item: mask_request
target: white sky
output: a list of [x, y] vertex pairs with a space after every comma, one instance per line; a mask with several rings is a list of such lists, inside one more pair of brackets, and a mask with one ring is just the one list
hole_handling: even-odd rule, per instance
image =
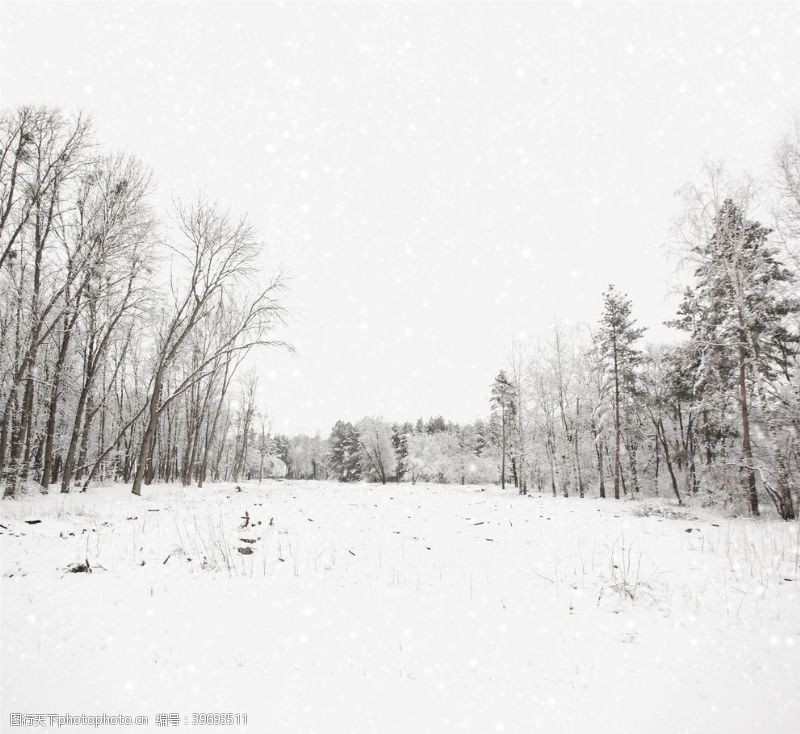
[[110, 148], [134, 152], [153, 168], [160, 203], [204, 189], [212, 196], [250, 214], [269, 246], [264, 264], [291, 272], [293, 320], [288, 335], [300, 351], [297, 357], [264, 353], [254, 361], [263, 377], [262, 397], [277, 430], [327, 433], [334, 421], [372, 414], [400, 420], [437, 414], [464, 421], [486, 412], [490, 381], [504, 361], [511, 337], [544, 333], [555, 320], [596, 322], [601, 292], [611, 280], [632, 296], [637, 317], [659, 339], [668, 332], [658, 324], [672, 315], [673, 265], [661, 251], [678, 205], [674, 192], [686, 180], [697, 177], [704, 156], [725, 159], [731, 168], [765, 172], [774, 146], [800, 111], [800, 4], [609, 5], [479, 4], [312, 5], [222, 4], [17, 4], [4, 1], [0, 7], [0, 101], [4, 107], [30, 102], [84, 109], [94, 114], [100, 139]]

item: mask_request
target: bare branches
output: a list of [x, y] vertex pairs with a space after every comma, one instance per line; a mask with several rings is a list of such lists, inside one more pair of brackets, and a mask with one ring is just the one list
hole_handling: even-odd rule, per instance
[[285, 320], [285, 277], [281, 274], [255, 285], [260, 244], [246, 215], [238, 217], [201, 196], [187, 205], [175, 202], [172, 230], [162, 233], [150, 205], [151, 172], [129, 154], [101, 155], [93, 148], [90, 120], [53, 109], [25, 107], [0, 113], [0, 465], [6, 494], [13, 494], [19, 482], [32, 478], [45, 489], [57, 479], [65, 492], [88, 471], [90, 479], [108, 470], [138, 487], [158, 471], [170, 476], [176, 442], [185, 442], [184, 463], [193, 461], [201, 443], [204, 471], [228, 390], [240, 361], [256, 347], [291, 348], [275, 334]]
[[775, 151], [775, 184], [778, 194], [778, 202], [775, 214], [776, 230], [780, 235], [787, 253], [795, 269], [800, 271], [800, 118], [795, 120], [793, 130], [781, 142]]
[[[282, 274], [273, 277], [263, 289], [249, 294], [247, 286], [254, 272], [259, 248], [253, 229], [246, 217], [236, 219], [200, 197], [188, 207], [176, 202], [175, 213], [179, 237], [168, 245], [177, 257], [183, 271], [172, 281], [173, 311], [165, 316], [154, 363], [149, 402], [149, 418], [144, 434], [133, 490], [136, 495], [140, 493], [146, 465], [150, 458], [159, 418], [173, 401], [208, 378], [235, 353], [248, 351], [255, 346], [286, 347], [284, 343], [270, 336], [276, 327], [284, 323], [285, 309], [280, 301], [286, 281]], [[192, 337], [205, 329], [211, 338], [195, 342], [190, 369], [166, 391], [164, 386], [168, 371], [180, 358]]]

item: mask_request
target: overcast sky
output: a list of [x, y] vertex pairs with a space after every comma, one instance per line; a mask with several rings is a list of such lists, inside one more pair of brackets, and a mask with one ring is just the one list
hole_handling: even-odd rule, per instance
[[672, 314], [673, 265], [661, 251], [677, 209], [676, 188], [698, 175], [704, 157], [723, 158], [733, 168], [765, 173], [774, 146], [800, 111], [800, 4], [580, 4], [140, 4], [4, 3], [0, 7], [0, 97], [3, 106], [38, 103], [91, 111], [102, 143], [137, 154], [153, 169], [158, 188], [156, 204], [165, 212], [171, 196], [189, 197], [200, 189], [236, 209], [248, 211], [267, 244], [264, 268], [284, 268], [292, 275], [290, 337], [299, 355], [259, 354], [256, 365], [263, 378], [262, 397], [277, 430], [327, 433], [334, 421], [371, 414], [402, 420], [437, 414], [464, 421], [486, 412], [490, 381], [503, 363], [511, 338], [546, 333], [555, 320], [596, 322], [602, 290], [612, 281], [632, 296], [636, 313], [655, 339], [668, 334], [659, 324]]

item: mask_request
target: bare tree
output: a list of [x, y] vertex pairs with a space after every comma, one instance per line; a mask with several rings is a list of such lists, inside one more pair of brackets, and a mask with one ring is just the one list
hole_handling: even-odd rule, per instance
[[[8, 300], [16, 316], [13, 347], [3, 374], [2, 415], [0, 419], [0, 464], [3, 468], [6, 497], [15, 494], [18, 479], [27, 477], [32, 432], [38, 351], [63, 321], [64, 312], [72, 307], [64, 299], [73, 283], [82, 277], [98, 243], [83, 240], [64, 252], [56, 246], [63, 221], [73, 203], [73, 186], [88, 165], [89, 124], [81, 115], [71, 118], [56, 110], [24, 108], [3, 118], [2, 129], [4, 147], [0, 154], [0, 210], [0, 265], [8, 264], [7, 274], [0, 269], [0, 275], [10, 277]], [[4, 328], [0, 341], [0, 352], [7, 352], [9, 330]]]
[[101, 160], [90, 170], [78, 204], [78, 236], [95, 241], [94, 254], [82, 285], [85, 342], [83, 348], [83, 374], [70, 442], [62, 473], [61, 492], [68, 492], [74, 471], [79, 439], [83, 436], [84, 453], [94, 412], [86, 407], [91, 401], [97, 375], [104, 364], [106, 355], [123, 322], [139, 312], [149, 291], [145, 276], [153, 226], [153, 222], [146, 201], [149, 191], [149, 174], [137, 160], [121, 156]]
[[793, 130], [778, 145], [775, 155], [775, 186], [779, 198], [775, 219], [776, 230], [781, 236], [786, 251], [795, 271], [800, 270], [800, 117], [794, 121]]
[[[281, 275], [274, 277], [263, 290], [250, 297], [237, 295], [252, 273], [259, 250], [253, 229], [246, 218], [234, 219], [214, 205], [200, 199], [188, 207], [177, 205], [176, 212], [180, 238], [170, 247], [177, 259], [187, 270], [187, 274], [171, 283], [171, 303], [165, 311], [155, 350], [147, 400], [146, 418], [132, 492], [139, 496], [152, 455], [159, 417], [171, 402], [209, 374], [222, 356], [249, 349], [255, 345], [286, 346], [267, 337], [285, 314], [278, 297], [285, 283]], [[230, 330], [220, 336], [214, 346], [185, 377], [167, 391], [165, 387], [168, 372], [178, 359], [195, 329], [211, 317], [215, 310], [222, 310], [231, 315]]]
[[240, 395], [239, 414], [239, 429], [237, 437], [233, 470], [233, 482], [238, 481], [241, 473], [245, 467], [249, 443], [251, 423], [255, 412], [256, 393], [258, 388], [258, 378], [255, 372], [251, 370], [243, 376]]

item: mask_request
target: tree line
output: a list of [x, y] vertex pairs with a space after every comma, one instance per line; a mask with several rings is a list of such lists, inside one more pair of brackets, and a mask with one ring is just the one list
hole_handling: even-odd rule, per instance
[[646, 328], [637, 324], [631, 299], [612, 284], [602, 295], [602, 307], [593, 324], [566, 327], [560, 323], [535, 343], [514, 343], [490, 389], [488, 419], [464, 426], [452, 423], [391, 424], [371, 417], [354, 424], [338, 421], [328, 439], [283, 436], [282, 472], [300, 478], [335, 478], [339, 480], [477, 482], [495, 481], [525, 494], [533, 488], [557, 495], [632, 497], [667, 493], [681, 503], [688, 497], [758, 516], [766, 497], [782, 519], [796, 519], [800, 478], [800, 300], [797, 281], [800, 262], [800, 123], [776, 150], [772, 179], [759, 185], [746, 176], [732, 178], [719, 164], [707, 164], [703, 186], [687, 185], [680, 193], [684, 204], [675, 224], [675, 241], [685, 283], [676, 314], [667, 323], [677, 335], [671, 344], [646, 343]]
[[243, 476], [250, 479], [277, 478], [332, 480], [344, 482], [371, 481], [385, 484], [389, 482], [424, 482], [458, 483], [491, 482], [497, 479], [498, 444], [490, 422], [478, 419], [473, 423], [462, 425], [437, 416], [426, 421], [420, 418], [416, 422], [391, 423], [375, 417], [367, 417], [355, 422], [337, 421], [328, 437], [263, 433], [258, 429], [252, 429], [247, 443], [249, 447], [247, 466]]
[[259, 240], [249, 221], [204, 198], [175, 203], [165, 217], [153, 210], [151, 174], [139, 159], [99, 149], [89, 118], [55, 109], [24, 107], [0, 115], [0, 483], [7, 498], [26, 485], [85, 489], [90, 482], [125, 481], [139, 495], [142, 485], [159, 480], [192, 483], [272, 477], [376, 481], [490, 482], [560, 495], [625, 497], [668, 493], [681, 503], [688, 497], [758, 514], [766, 497], [784, 519], [796, 518], [800, 469], [800, 405], [798, 268], [800, 264], [800, 124], [777, 148], [771, 179], [760, 184], [710, 164], [704, 185], [686, 185], [674, 237], [685, 286], [670, 325], [676, 336], [671, 344], [649, 344], [627, 294], [610, 285], [592, 324], [557, 325], [535, 342], [511, 344], [502, 369], [489, 387], [486, 417], [464, 425], [437, 418], [397, 424], [373, 417], [335, 423], [328, 437], [273, 435], [267, 413], [258, 406], [258, 377], [241, 366], [249, 351], [260, 346], [287, 348], [274, 334], [285, 318], [285, 277], [258, 273]]
[[[707, 167], [707, 185], [684, 188], [685, 207], [675, 229], [687, 275], [677, 312], [668, 323], [681, 336], [669, 344], [644, 344], [645, 329], [637, 324], [630, 298], [612, 285], [603, 295], [602, 311], [593, 326], [566, 328], [556, 325], [549, 336], [525, 349], [513, 344], [506, 367], [497, 376], [492, 391], [493, 417], [502, 423], [501, 482], [511, 481], [524, 494], [530, 486], [564, 496], [591, 493], [598, 497], [670, 493], [681, 503], [687, 496], [759, 515], [765, 495], [782, 519], [796, 519], [800, 473], [800, 370], [797, 363], [800, 338], [800, 293], [797, 280], [800, 242], [800, 126], [776, 151], [775, 177], [759, 191], [751, 179], [734, 180], [718, 165]], [[753, 215], [757, 196], [772, 226], [766, 226]]]

